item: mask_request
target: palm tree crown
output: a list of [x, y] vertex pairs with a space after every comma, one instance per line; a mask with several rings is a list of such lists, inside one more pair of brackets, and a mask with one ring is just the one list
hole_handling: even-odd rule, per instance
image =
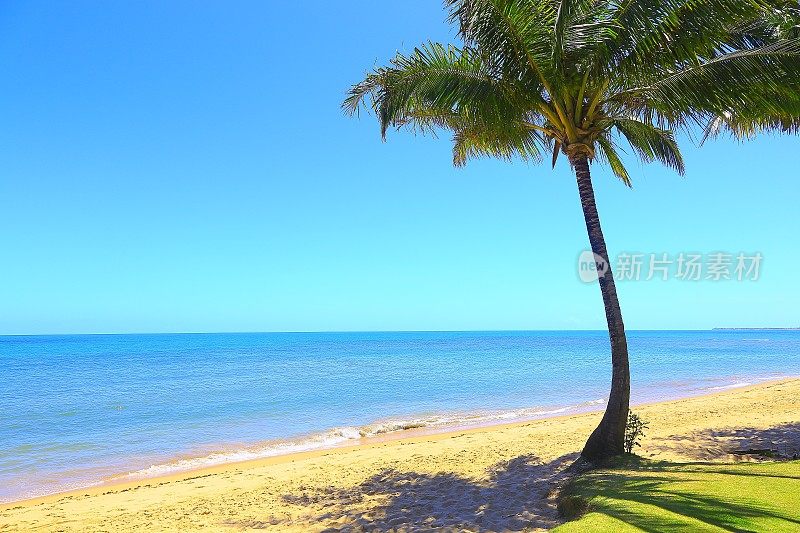
[[800, 110], [800, 43], [796, 35], [797, 21], [785, 0], [445, 0], [451, 19], [457, 26], [462, 46], [427, 43], [407, 55], [398, 54], [388, 67], [377, 68], [351, 89], [343, 107], [354, 114], [367, 102], [378, 116], [384, 137], [389, 127], [408, 126], [423, 132], [446, 128], [454, 133], [454, 163], [460, 166], [473, 156], [517, 157], [538, 162], [548, 153], [554, 163], [560, 151], [571, 157], [581, 155], [604, 162], [628, 186], [631, 178], [622, 161], [620, 143], [624, 138], [638, 157], [647, 162], [657, 160], [682, 174], [684, 165], [673, 131], [701, 126], [708, 137], [726, 128], [742, 135], [765, 128], [796, 129]]

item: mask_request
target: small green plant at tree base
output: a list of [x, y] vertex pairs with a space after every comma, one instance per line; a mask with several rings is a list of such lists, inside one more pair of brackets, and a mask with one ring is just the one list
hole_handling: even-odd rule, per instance
[[559, 498], [557, 505], [557, 510], [560, 516], [568, 520], [574, 520], [589, 512], [589, 504], [587, 499], [577, 495], [566, 495]]
[[625, 452], [631, 455], [634, 447], [641, 446], [640, 442], [641, 438], [645, 436], [644, 430], [648, 428], [648, 423], [633, 412], [629, 412], [625, 433]]

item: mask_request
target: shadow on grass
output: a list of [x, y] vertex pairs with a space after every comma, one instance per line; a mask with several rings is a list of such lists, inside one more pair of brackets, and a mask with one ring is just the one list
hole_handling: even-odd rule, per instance
[[[316, 504], [330, 510], [314, 519], [320, 523], [333, 520], [338, 524], [326, 531], [357, 531], [384, 532], [392, 530], [421, 531], [433, 530], [458, 531], [515, 531], [553, 527], [560, 522], [556, 508], [556, 489], [566, 478], [565, 468], [577, 458], [574, 453], [549, 462], [543, 462], [534, 456], [521, 456], [495, 466], [484, 480], [475, 480], [448, 473], [432, 474], [387, 470], [348, 490], [330, 488], [322, 494], [297, 496], [287, 494], [283, 500], [296, 505]], [[369, 510], [358, 510], [360, 501], [377, 499], [378, 506], [370, 505]]]
[[674, 464], [663, 462], [650, 462], [633, 457], [621, 462], [613, 470], [586, 473], [571, 483], [564, 491], [564, 495], [583, 497], [589, 501], [591, 511], [604, 514], [648, 532], [674, 531], [689, 531], [693, 522], [730, 531], [752, 532], [765, 531], [800, 531], [800, 509], [794, 501], [775, 501], [784, 495], [793, 493], [800, 503], [800, 479], [796, 476], [761, 472], [749, 473], [743, 468], [751, 465], [731, 465], [708, 463]]
[[641, 463], [637, 466], [641, 471], [654, 472], [674, 472], [712, 474], [719, 474], [752, 478], [757, 477], [790, 479], [800, 481], [800, 468], [797, 474], [766, 471], [760, 471], [753, 469], [741, 469], [745, 464], [755, 466], [767, 464], [779, 463], [779, 461], [771, 460], [767, 462], [727, 463], [705, 461], [673, 463], [665, 461], [648, 461], [637, 458]]

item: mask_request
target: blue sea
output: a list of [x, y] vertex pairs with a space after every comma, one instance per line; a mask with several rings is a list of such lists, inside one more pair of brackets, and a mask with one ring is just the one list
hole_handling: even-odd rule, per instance
[[[475, 332], [192, 334], [30, 336], [0, 336], [0, 501], [9, 501], [117, 480], [162, 474], [201, 466], [358, 442], [361, 438], [413, 428], [442, 429], [513, 421], [603, 408], [610, 381], [609, 345], [606, 332]], [[629, 332], [634, 403], [696, 395], [782, 377], [800, 375], [800, 331], [743, 330], [735, 331]]]

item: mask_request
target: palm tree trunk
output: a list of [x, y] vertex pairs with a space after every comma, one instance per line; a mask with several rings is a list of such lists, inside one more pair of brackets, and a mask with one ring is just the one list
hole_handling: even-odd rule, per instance
[[[598, 278], [604, 304], [611, 346], [612, 370], [611, 390], [607, 407], [602, 420], [587, 441], [581, 453], [582, 458], [593, 463], [624, 453], [624, 437], [629, 408], [630, 394], [630, 376], [628, 350], [623, 321], [610, 263], [595, 201], [588, 160], [586, 154], [575, 154], [570, 160], [575, 170], [582, 207], [592, 252], [601, 258], [607, 267], [606, 273]], [[597, 265], [599, 273], [601, 265]]]

